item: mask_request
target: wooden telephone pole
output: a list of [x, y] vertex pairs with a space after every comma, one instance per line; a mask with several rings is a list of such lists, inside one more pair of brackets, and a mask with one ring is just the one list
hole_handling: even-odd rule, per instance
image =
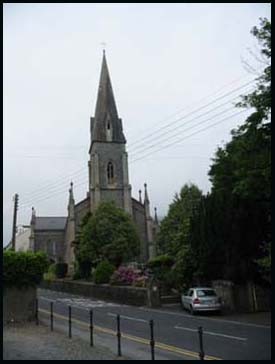
[[18, 196], [17, 192], [14, 197], [14, 211], [13, 220], [12, 237], [12, 249], [15, 250], [16, 233], [17, 227], [16, 229], [17, 219], [18, 202], [18, 200], [19, 196]]

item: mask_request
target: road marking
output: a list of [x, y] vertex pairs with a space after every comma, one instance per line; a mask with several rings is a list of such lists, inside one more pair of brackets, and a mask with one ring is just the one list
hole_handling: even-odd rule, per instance
[[[198, 353], [181, 348], [174, 346], [158, 342], [155, 342], [155, 347], [159, 348], [160, 349], [177, 353], [188, 356], [198, 358]], [[121, 336], [132, 341], [138, 342], [143, 344], [150, 345], [150, 340], [139, 337], [133, 335], [121, 333]], [[117, 332], [111, 329], [110, 329], [96, 325], [94, 325], [94, 330], [116, 336]], [[84, 322], [77, 319], [72, 318], [71, 321], [76, 323], [89, 329], [90, 325]], [[206, 355], [205, 355], [204, 359], [207, 360], [221, 360], [223, 359], [217, 357]], [[68, 317], [53, 312], [53, 316], [67, 321]], [[42, 309], [39, 309], [39, 312], [44, 313], [49, 315], [50, 311]]]
[[40, 295], [40, 299], [52, 302], [63, 303], [71, 305], [73, 307], [82, 308], [88, 310], [92, 308], [104, 307], [117, 307], [120, 305], [116, 303], [112, 303], [99, 300], [93, 300], [86, 298], [65, 298], [57, 297], [53, 299], [50, 299], [46, 297]]
[[[143, 319], [136, 318], [128, 316], [120, 315], [120, 318], [122, 318], [134, 321], [142, 322], [146, 323], [149, 322]], [[117, 317], [117, 314], [111, 313], [109, 311], [108, 315], [110, 316]]]
[[[209, 331], [203, 330], [203, 333], [206, 334], [210, 335], [219, 336], [227, 338], [234, 339], [242, 341], [247, 341], [247, 338], [238, 337], [224, 334], [211, 332]], [[175, 326], [174, 328], [188, 331], [196, 332], [199, 330], [195, 329], [187, 328], [179, 326]]]
[[154, 312], [162, 314], [167, 314], [182, 317], [186, 317], [192, 319], [198, 320], [202, 320], [226, 323], [253, 327], [267, 329], [271, 329], [271, 325], [265, 325], [249, 323], [238, 321], [221, 319], [219, 318], [204, 317], [200, 316], [196, 317], [190, 315], [172, 312], [162, 310], [154, 309], [149, 309], [146, 307], [139, 307], [139, 309], [145, 311], [150, 312]]

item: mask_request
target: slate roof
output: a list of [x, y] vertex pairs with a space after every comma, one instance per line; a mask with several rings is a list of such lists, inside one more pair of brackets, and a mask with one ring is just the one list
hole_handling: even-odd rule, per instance
[[35, 224], [35, 230], [64, 230], [66, 225], [67, 217], [36, 217]]

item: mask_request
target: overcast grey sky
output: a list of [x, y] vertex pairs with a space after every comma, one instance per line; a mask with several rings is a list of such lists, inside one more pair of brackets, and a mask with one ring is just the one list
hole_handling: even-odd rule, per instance
[[[194, 182], [206, 193], [211, 187], [207, 174], [211, 160], [217, 147], [230, 139], [230, 130], [243, 122], [247, 113], [229, 117], [240, 110], [232, 108], [234, 97], [251, 88], [253, 84], [245, 85], [256, 76], [246, 71], [242, 58], [258, 69], [261, 65], [251, 55], [250, 51], [257, 52], [257, 43], [250, 33], [252, 27], [259, 24], [259, 17], [270, 17], [270, 4], [253, 4], [4, 4], [4, 217], [3, 244], [7, 244], [11, 237], [13, 205], [12, 197], [17, 192], [19, 196], [18, 224], [29, 224], [32, 206], [36, 207], [37, 215], [66, 216], [69, 184], [73, 179], [76, 203], [85, 198], [88, 186], [89, 117], [94, 113], [102, 56], [102, 42], [107, 42], [106, 55], [119, 114], [123, 121], [129, 155], [129, 174], [133, 197], [138, 197], [138, 191], [147, 181], [152, 213], [154, 205], [158, 207], [159, 215], [165, 215], [174, 195], [186, 182]], [[232, 91], [228, 97], [221, 96]], [[220, 101], [213, 102], [220, 96]]]

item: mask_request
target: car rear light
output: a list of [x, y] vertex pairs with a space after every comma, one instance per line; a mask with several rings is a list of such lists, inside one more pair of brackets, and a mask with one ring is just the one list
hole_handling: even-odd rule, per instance
[[197, 298], [196, 297], [193, 301], [193, 304], [200, 304], [200, 300]]

